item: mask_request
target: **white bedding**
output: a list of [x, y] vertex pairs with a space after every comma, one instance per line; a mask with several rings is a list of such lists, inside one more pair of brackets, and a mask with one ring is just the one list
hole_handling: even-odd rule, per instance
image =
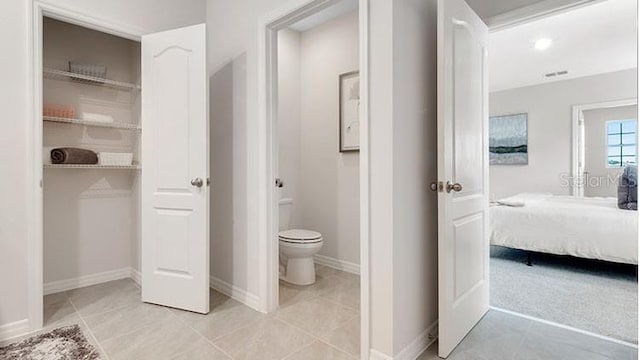
[[520, 194], [504, 200], [508, 203], [524, 205], [512, 206], [495, 205], [490, 208], [491, 244], [525, 250], [603, 260], [622, 263], [638, 264], [638, 212], [618, 209], [616, 198], [578, 198], [570, 196], [555, 196], [540, 194]]

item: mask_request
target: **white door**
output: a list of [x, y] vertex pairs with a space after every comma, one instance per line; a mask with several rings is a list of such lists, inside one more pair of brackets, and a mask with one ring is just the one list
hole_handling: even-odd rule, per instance
[[438, 194], [439, 220], [438, 224], [439, 300], [439, 357], [447, 357], [457, 345], [489, 309], [488, 177], [488, 121], [487, 46], [488, 28], [463, 0], [438, 0], [438, 175], [442, 185]]
[[208, 314], [209, 308], [209, 218], [208, 173], [208, 82], [206, 68], [206, 40], [204, 24], [143, 36], [142, 41], [142, 290], [142, 301]]

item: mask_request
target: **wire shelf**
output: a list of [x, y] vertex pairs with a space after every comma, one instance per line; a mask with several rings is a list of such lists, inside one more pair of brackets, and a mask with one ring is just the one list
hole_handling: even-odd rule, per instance
[[45, 68], [43, 71], [44, 77], [54, 79], [60, 80], [64, 80], [73, 79], [83, 81], [83, 83], [88, 84], [99, 86], [106, 86], [117, 89], [124, 90], [140, 90], [141, 86], [137, 84], [130, 83], [118, 81], [102, 78], [84, 75], [60, 70]]
[[132, 164], [134, 165], [128, 165], [124, 166], [120, 165], [103, 165], [93, 164], [95, 165], [87, 164], [44, 164], [44, 169], [93, 169], [116, 170], [141, 170], [141, 165], [137, 163]]
[[48, 116], [43, 116], [43, 121], [48, 122], [65, 123], [81, 125], [97, 127], [109, 128], [129, 130], [136, 131], [141, 131], [141, 127], [135, 124], [112, 122], [103, 122], [89, 121], [81, 119], [69, 118], [56, 117]]

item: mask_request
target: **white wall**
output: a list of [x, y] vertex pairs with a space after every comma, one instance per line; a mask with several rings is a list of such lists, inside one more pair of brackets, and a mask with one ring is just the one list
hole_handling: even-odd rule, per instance
[[436, 322], [438, 317], [437, 244], [437, 194], [428, 190], [428, 184], [437, 178], [437, 56], [437, 8], [435, 0], [406, 0], [394, 1], [393, 38], [394, 43], [393, 86], [393, 220], [394, 338], [394, 355], [396, 355]]
[[569, 195], [572, 191], [570, 187], [562, 186], [561, 175], [571, 175], [572, 105], [586, 104], [637, 97], [637, 70], [626, 70], [618, 72], [599, 75], [490, 93], [490, 116], [518, 113], [528, 113], [528, 141], [529, 165], [494, 165], [490, 167], [490, 182], [491, 192], [497, 199], [523, 192], [549, 192], [560, 195]]
[[[290, 207], [290, 216], [288, 228], [306, 228], [302, 221], [304, 209], [300, 183], [302, 159], [301, 148], [302, 137], [301, 128], [302, 119], [301, 110], [301, 68], [300, 33], [294, 30], [284, 29], [278, 32], [278, 132], [279, 136], [278, 147], [278, 175], [284, 182], [284, 187], [280, 189], [280, 198], [294, 199]], [[284, 218], [281, 222], [286, 222]]]
[[396, 356], [437, 320], [437, 196], [428, 190], [428, 184], [437, 178], [436, 137], [437, 113], [436, 78], [437, 66], [436, 62], [437, 16], [436, 1], [411, 0], [397, 1], [376, 0], [371, 2], [371, 21], [370, 70], [371, 191], [371, 326], [372, 348], [388, 356]]
[[589, 173], [588, 178], [584, 192], [584, 196], [617, 197], [618, 176], [622, 174], [624, 168], [611, 168], [607, 167], [607, 150], [608, 148], [606, 130], [606, 122], [613, 120], [620, 120], [637, 119], [637, 114], [638, 108], [637, 105], [627, 106], [589, 110], [583, 112], [584, 119], [585, 139], [585, 171]]
[[[32, 96], [29, 92], [28, 72], [30, 67], [29, 49], [31, 45], [29, 37], [30, 18], [32, 13], [30, 1], [13, 0], [0, 2], [0, 41], [2, 41], [4, 55], [0, 60], [3, 69], [12, 69], [6, 73], [0, 86], [0, 104], [5, 111], [3, 119], [3, 130], [0, 134], [0, 142], [5, 149], [11, 149], [12, 156], [6, 158], [3, 164], [3, 175], [0, 179], [2, 205], [0, 209], [0, 280], [2, 291], [0, 298], [0, 326], [27, 318], [27, 242], [29, 211], [29, 203], [34, 200], [28, 197], [30, 180], [28, 176], [31, 165], [27, 160], [27, 153], [31, 146], [31, 133], [28, 128], [28, 120], [31, 115], [31, 102]], [[61, 4], [71, 7], [77, 11], [86, 12], [92, 16], [154, 31], [202, 22], [205, 20], [205, 0], [193, 0], [177, 2], [170, 0], [159, 1], [153, 0], [135, 1], [119, 0], [115, 1], [49, 0], [48, 3]]]
[[369, 40], [369, 102], [370, 162], [369, 166], [370, 186], [370, 216], [370, 307], [370, 340], [372, 349], [392, 357], [394, 351], [394, 316], [393, 312], [394, 300], [393, 286], [394, 278], [393, 268], [394, 264], [393, 201], [393, 110], [393, 25], [393, 2], [386, 0], [370, 0], [369, 5], [370, 27]]
[[30, 99], [28, 95], [28, 42], [27, 15], [29, 10], [28, 1], [13, 0], [0, 3], [0, 38], [5, 56], [0, 57], [0, 65], [4, 69], [12, 69], [6, 72], [0, 85], [0, 105], [5, 111], [2, 119], [3, 129], [0, 133], [0, 143], [10, 155], [4, 158], [2, 162], [3, 169], [0, 184], [2, 203], [0, 207], [0, 288], [2, 292], [0, 299], [0, 326], [27, 318], [27, 237], [28, 203], [31, 199], [27, 197], [28, 185], [30, 181], [27, 176], [30, 165], [26, 161], [29, 141], [27, 127]]
[[356, 264], [360, 264], [359, 197], [359, 152], [339, 152], [339, 95], [338, 78], [340, 74], [359, 69], [358, 11], [354, 11], [327, 22], [317, 27], [301, 33], [300, 42], [301, 85], [300, 148], [300, 181], [299, 185], [301, 224], [302, 228], [320, 231], [323, 235], [324, 243], [319, 255]]

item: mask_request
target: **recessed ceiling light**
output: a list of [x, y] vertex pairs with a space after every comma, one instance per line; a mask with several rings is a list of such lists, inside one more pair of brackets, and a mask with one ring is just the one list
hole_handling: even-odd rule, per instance
[[535, 42], [534, 46], [536, 50], [541, 50], [539, 51], [545, 50], [550, 47], [551, 43], [552, 43], [552, 39], [546, 38], [541, 38]]

